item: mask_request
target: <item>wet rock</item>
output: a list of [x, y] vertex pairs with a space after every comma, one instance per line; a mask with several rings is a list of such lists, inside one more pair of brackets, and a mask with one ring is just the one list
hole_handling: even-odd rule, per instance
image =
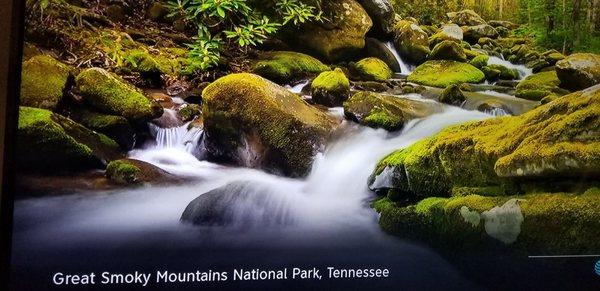
[[186, 104], [180, 108], [177, 114], [178, 114], [179, 118], [184, 122], [188, 122], [194, 120], [196, 117], [201, 116], [202, 113], [201, 106], [200, 106], [196, 104]]
[[28, 107], [20, 107], [18, 126], [16, 163], [21, 171], [57, 174], [64, 171], [92, 169], [102, 169], [109, 161], [120, 158], [119, 146], [114, 141], [102, 134], [98, 134], [67, 118], [47, 110]]
[[479, 69], [483, 68], [485, 65], [486, 67], [489, 60], [489, 56], [488, 55], [480, 54], [482, 55], [478, 55], [472, 59], [469, 63], [470, 64]]
[[446, 14], [449, 19], [454, 23], [460, 26], [472, 26], [477, 25], [486, 24], [486, 21], [481, 18], [477, 13], [469, 9], [456, 12], [450, 12]]
[[52, 110], [55, 110], [58, 106], [66, 92], [73, 83], [72, 69], [68, 66], [47, 55], [36, 55], [23, 63], [21, 75], [21, 80], [20, 103], [24, 106], [35, 107]]
[[466, 98], [463, 94], [461, 90], [459, 85], [454, 84], [449, 86], [444, 89], [440, 95], [439, 100], [440, 102], [452, 105], [459, 106], [466, 100]]
[[523, 99], [539, 101], [546, 96], [555, 93], [563, 95], [569, 92], [560, 88], [561, 81], [559, 80], [555, 71], [549, 71], [547, 72], [542, 72], [531, 75], [526, 78], [519, 83], [516, 87], [516, 96]]
[[396, 72], [400, 72], [401, 70], [400, 64], [392, 52], [385, 44], [378, 40], [374, 38], [366, 38], [365, 54], [368, 56], [377, 58], [385, 62], [389, 66], [392, 71]]
[[140, 91], [117, 76], [112, 74], [101, 68], [92, 68], [85, 70], [78, 75], [76, 79], [77, 88], [83, 97], [84, 102], [106, 114], [122, 116], [133, 122], [144, 122], [161, 116], [163, 112], [162, 107], [157, 103], [145, 97]]
[[354, 0], [343, 0], [339, 1], [324, 1], [321, 5], [324, 21], [307, 23], [295, 28], [283, 32], [284, 37], [291, 46], [297, 48], [301, 49], [331, 62], [335, 62], [350, 59], [360, 54], [365, 44], [365, 36], [372, 26], [373, 22], [367, 13], [359, 3]]
[[352, 76], [358, 80], [369, 81], [385, 81], [389, 79], [393, 76], [392, 70], [388, 67], [386, 63], [379, 59], [370, 57], [363, 59], [356, 63], [352, 68]]
[[120, 147], [124, 150], [131, 150], [135, 143], [135, 132], [126, 118], [120, 116], [108, 115], [102, 114], [85, 109], [76, 108], [78, 109], [72, 109], [70, 117], [74, 120], [87, 128], [107, 136], [119, 144]]
[[427, 116], [437, 112], [441, 112], [441, 106], [435, 103], [423, 101], [415, 100], [399, 96], [387, 95], [370, 92], [359, 92], [353, 96], [344, 103], [344, 111], [347, 118], [364, 125], [374, 128], [383, 128], [389, 131], [393, 131], [401, 129], [408, 120]]
[[461, 43], [463, 39], [463, 31], [458, 25], [454, 24], [446, 24], [442, 26], [439, 32], [433, 35], [429, 38], [430, 46], [434, 46], [443, 41], [449, 40], [454, 42]]
[[401, 56], [410, 62], [417, 64], [419, 64], [426, 60], [427, 56], [430, 52], [428, 35], [414, 22], [403, 20], [397, 23], [394, 29], [394, 44]]
[[260, 54], [258, 59], [254, 61], [252, 68], [252, 72], [270, 80], [282, 84], [289, 83], [293, 81], [323, 72], [329, 70], [329, 67], [318, 60], [308, 55], [296, 52], [282, 51], [277, 51], [273, 52], [264, 52]]
[[556, 72], [561, 82], [561, 86], [571, 90], [579, 90], [596, 85], [596, 84], [600, 83], [600, 55], [589, 53], [577, 53], [568, 56], [562, 60], [558, 61], [556, 64]]
[[114, 183], [122, 185], [132, 185], [146, 183], [158, 184], [168, 182], [174, 182], [178, 180], [178, 178], [159, 168], [149, 163], [133, 159], [121, 159], [110, 162], [107, 167], [105, 174], [108, 179]]
[[393, 7], [392, 3], [387, 0], [358, 0], [358, 1], [366, 11], [372, 20], [373, 22], [373, 26], [371, 32], [379, 36], [384, 36], [390, 34], [393, 30], [395, 22], [395, 18], [396, 14]]
[[336, 125], [334, 119], [325, 113], [310, 106], [297, 95], [257, 75], [244, 73], [242, 74], [232, 74], [219, 79], [207, 87], [203, 93], [203, 114], [205, 133], [205, 143], [208, 153], [215, 159], [230, 161], [236, 164], [249, 167], [262, 168], [292, 176], [304, 176], [310, 168], [314, 154], [322, 148], [328, 135]]
[[465, 62], [467, 59], [462, 47], [457, 43], [453, 41], [446, 40], [441, 42], [434, 47], [429, 56], [429, 60], [452, 60], [461, 62]]
[[313, 80], [311, 86], [311, 90], [312, 100], [316, 103], [330, 107], [341, 106], [346, 99], [348, 99], [350, 92], [350, 83], [348, 79], [341, 69], [337, 68], [333, 71], [322, 72], [318, 77]]
[[481, 82], [485, 79], [485, 75], [480, 70], [469, 64], [454, 61], [444, 60], [437, 60], [433, 61], [428, 61], [415, 69], [408, 77], [408, 81], [428, 86], [439, 87], [444, 88], [452, 84], [469, 83], [477, 83]]
[[471, 43], [478, 43], [479, 39], [484, 37], [494, 39], [498, 38], [499, 35], [496, 29], [489, 25], [485, 24], [473, 26], [465, 26], [461, 27], [463, 31], [464, 37], [465, 40]]

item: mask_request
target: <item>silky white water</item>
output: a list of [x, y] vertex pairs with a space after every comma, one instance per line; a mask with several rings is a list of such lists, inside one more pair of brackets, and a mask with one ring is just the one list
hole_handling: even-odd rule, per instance
[[392, 41], [389, 41], [384, 43], [385, 45], [390, 51], [394, 56], [399, 64], [401, 69], [400, 73], [408, 75], [409, 74], [414, 70], [414, 67], [403, 60], [397, 51]]
[[509, 61], [500, 58], [495, 56], [490, 56], [488, 61], [488, 65], [496, 64], [497, 65], [501, 65], [506, 67], [510, 69], [517, 69], [520, 79], [524, 79], [528, 76], [533, 74], [532, 69], [528, 68], [524, 65], [518, 64], [514, 64]]

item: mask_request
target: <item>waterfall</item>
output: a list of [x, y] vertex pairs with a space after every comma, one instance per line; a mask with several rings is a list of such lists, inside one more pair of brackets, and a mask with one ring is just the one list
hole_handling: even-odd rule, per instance
[[403, 61], [403, 60], [397, 51], [392, 41], [387, 41], [389, 42], [385, 42], [385, 46], [390, 50], [396, 59], [399, 64], [401, 69], [400, 73], [408, 75], [409, 74], [414, 70], [413, 66]]
[[532, 69], [526, 67], [525, 65], [515, 64], [501, 58], [494, 56], [490, 56], [488, 61], [488, 65], [496, 64], [497, 65], [501, 65], [506, 67], [510, 69], [515, 69], [518, 71], [520, 79], [523, 79], [532, 74], [533, 74]]
[[304, 87], [309, 84], [310, 80], [305, 80], [293, 86], [290, 85], [286, 85], [285, 88], [289, 90], [291, 92], [297, 94], [301, 94]]
[[502, 108], [491, 108], [493, 109], [484, 110], [484, 113], [495, 117], [510, 115], [512, 115]]

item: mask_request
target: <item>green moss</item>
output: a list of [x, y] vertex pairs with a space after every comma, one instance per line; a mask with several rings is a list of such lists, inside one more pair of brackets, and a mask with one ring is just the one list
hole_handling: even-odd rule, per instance
[[542, 179], [546, 177], [554, 177], [552, 181], [557, 182], [579, 177], [590, 177], [600, 172], [600, 141], [593, 137], [598, 134], [600, 123], [597, 115], [600, 110], [600, 92], [596, 89], [585, 92], [578, 92], [562, 97], [519, 116], [510, 116], [468, 123], [448, 128], [428, 139], [419, 142], [405, 149], [394, 152], [379, 162], [374, 175], [378, 175], [387, 167], [393, 168], [396, 178], [394, 187], [409, 195], [438, 196], [448, 196], [454, 187], [473, 187], [508, 186], [525, 178], [531, 183], [545, 187], [550, 185]]
[[320, 74], [311, 82], [311, 91], [313, 100], [317, 103], [327, 106], [339, 106], [347, 99], [350, 92], [350, 83], [348, 79], [341, 69], [337, 68], [333, 71], [327, 71]]
[[508, 68], [502, 65], [494, 64], [486, 66], [492, 69], [500, 71], [500, 73], [499, 78], [503, 80], [510, 80], [519, 79], [519, 74], [517, 70]]
[[280, 83], [288, 83], [292, 81], [329, 70], [329, 67], [318, 60], [308, 55], [300, 53], [287, 51], [276, 51], [274, 52], [267, 52], [261, 53], [258, 60], [255, 61], [252, 66], [252, 72], [273, 81]]
[[35, 107], [52, 110], [56, 109], [63, 97], [65, 92], [72, 81], [71, 68], [63, 64], [51, 57], [46, 55], [37, 55], [23, 63], [22, 71], [20, 99], [21, 105], [26, 106]]
[[165, 74], [175, 76], [182, 74], [182, 70], [187, 63], [186, 57], [187, 53], [185, 50], [178, 48], [166, 48], [159, 50], [152, 54], [147, 50], [142, 48], [130, 49], [124, 53], [124, 58], [123, 67], [131, 71], [146, 74]]
[[202, 115], [201, 106], [194, 104], [187, 104], [185, 107], [181, 108], [178, 112], [179, 117], [185, 122], [191, 121], [192, 120], [196, 117]]
[[459, 106], [466, 100], [466, 98], [462, 92], [460, 88], [460, 86], [455, 84], [456, 85], [451, 85], [445, 88], [440, 95], [439, 100], [440, 102], [452, 105]]
[[556, 71], [547, 71], [531, 75], [526, 78], [519, 83], [516, 87], [516, 96], [523, 99], [532, 100], [538, 101], [551, 94], [556, 93], [562, 95], [566, 93], [564, 89], [558, 88], [561, 83], [557, 76]]
[[488, 55], [480, 54], [482, 55], [478, 55], [472, 59], [469, 63], [475, 67], [479, 69], [480, 69], [487, 65], [489, 58], [489, 56]]
[[394, 29], [394, 44], [401, 56], [410, 62], [418, 64], [426, 60], [427, 56], [430, 52], [429, 45], [429, 39], [427, 33], [420, 28], [416, 23], [406, 20], [402, 20], [397, 22]]
[[600, 83], [600, 55], [592, 53], [575, 53], [557, 62], [556, 63], [556, 70], [558, 77], [562, 82], [563, 87], [573, 90], [581, 90], [595, 85]]
[[385, 62], [377, 58], [370, 57], [361, 60], [355, 64], [354, 69], [356, 73], [356, 77], [361, 80], [368, 81], [385, 81], [391, 78], [393, 74], [392, 70], [388, 66]]
[[126, 118], [119, 116], [101, 114], [99, 113], [83, 109], [71, 109], [71, 113], [70, 117], [87, 128], [103, 134], [109, 137], [120, 145], [123, 149], [128, 150], [133, 147], [135, 139], [135, 133], [132, 127]]
[[130, 184], [139, 182], [139, 177], [141, 170], [135, 165], [131, 163], [126, 160], [116, 160], [109, 163], [106, 169], [106, 176], [111, 180], [119, 184]]
[[[600, 242], [596, 239], [600, 233], [600, 194], [597, 188], [593, 188], [582, 194], [572, 193], [537, 193], [520, 196], [488, 197], [472, 195], [462, 197], [442, 198], [434, 197], [425, 199], [413, 206], [398, 207], [388, 199], [380, 199], [372, 205], [381, 215], [380, 224], [385, 231], [404, 237], [422, 239], [450, 251], [466, 247], [486, 247], [490, 241], [495, 241], [486, 231], [484, 227], [486, 220], [484, 212], [503, 205], [511, 199], [519, 199], [518, 206], [524, 218], [516, 241], [506, 247], [524, 250], [529, 253], [589, 253], [600, 247]], [[474, 214], [469, 220], [464, 215], [467, 211]], [[480, 216], [481, 223], [473, 223]]]
[[122, 116], [132, 121], [145, 121], [162, 116], [162, 107], [158, 104], [150, 100], [134, 87], [128, 84], [116, 76], [100, 68], [92, 68], [83, 71], [76, 77], [76, 82], [80, 92], [87, 103], [101, 111], [109, 114]]
[[436, 45], [431, 52], [429, 56], [429, 60], [452, 60], [461, 62], [465, 62], [467, 59], [463, 49], [457, 42], [449, 40], [445, 40]]
[[480, 70], [469, 64], [445, 60], [439, 60], [435, 61], [428, 61], [416, 68], [408, 77], [408, 81], [418, 83], [424, 85], [444, 88], [450, 85], [464, 83], [480, 83], [485, 79], [485, 75]]
[[20, 169], [28, 171], [57, 173], [64, 170], [99, 168], [107, 161], [119, 156], [117, 144], [106, 136], [95, 133], [65, 117], [53, 113], [47, 110], [27, 107], [20, 107], [19, 114], [17, 148], [17, 164]]
[[255, 164], [245, 164], [251, 166], [273, 168], [293, 176], [305, 175], [310, 167], [315, 152], [323, 143], [325, 137], [329, 134], [335, 123], [327, 114], [310, 106], [297, 95], [290, 92], [286, 89], [256, 75], [245, 74], [232, 74], [219, 79], [208, 86], [203, 92], [203, 114], [208, 150], [219, 157], [243, 164], [247, 163], [237, 156], [239, 147], [245, 143], [261, 153]]
[[390, 131], [399, 130], [404, 126], [405, 122], [411, 119], [427, 116], [439, 109], [438, 107], [433, 107], [428, 103], [387, 95], [370, 92], [359, 92], [344, 102], [344, 109], [346, 116], [350, 119], [370, 127], [377, 128], [383, 128]]

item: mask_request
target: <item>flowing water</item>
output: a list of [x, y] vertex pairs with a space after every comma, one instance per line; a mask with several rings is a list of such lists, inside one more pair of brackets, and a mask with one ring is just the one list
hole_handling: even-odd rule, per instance
[[532, 69], [528, 68], [524, 65], [518, 64], [514, 64], [508, 61], [498, 57], [494, 56], [490, 56], [488, 61], [488, 65], [496, 64], [497, 65], [501, 65], [506, 67], [510, 69], [515, 69], [518, 71], [520, 79], [523, 79], [530, 75], [532, 75]]
[[[374, 195], [368, 190], [366, 181], [379, 159], [394, 150], [405, 147], [452, 124], [491, 117], [483, 113], [445, 106], [443, 112], [421, 119], [410, 121], [402, 131], [393, 133], [368, 128], [344, 121], [340, 128], [339, 138], [331, 142], [326, 151], [316, 156], [312, 170], [305, 179], [293, 179], [274, 175], [258, 170], [221, 165], [202, 160], [202, 129], [188, 128], [188, 124], [166, 128], [150, 125], [155, 141], [129, 153], [130, 157], [151, 163], [175, 175], [188, 178], [184, 184], [165, 186], [150, 186], [21, 200], [16, 203], [14, 244], [17, 275], [43, 281], [47, 273], [58, 269], [81, 268], [84, 260], [86, 268], [133, 268], [137, 265], [181, 268], [184, 261], [195, 268], [255, 264], [254, 267], [265, 266], [330, 264], [391, 267], [396, 272], [393, 280], [383, 284], [420, 284], [440, 289], [472, 286], [437, 254], [427, 249], [384, 234], [377, 224], [377, 214], [368, 206]], [[196, 197], [219, 187], [238, 192], [226, 207], [235, 218], [226, 225], [195, 226], [179, 221], [184, 209]], [[423, 283], [423, 279], [410, 273], [434, 274], [439, 281]], [[338, 118], [341, 114], [340, 107], [329, 111]], [[35, 258], [37, 266], [27, 265]], [[260, 291], [263, 285], [251, 287]]]
[[401, 73], [406, 75], [411, 74], [415, 67], [405, 62], [401, 57], [395, 47], [392, 41], [389, 41], [384, 43], [386, 47], [390, 50], [396, 59], [399, 64], [401, 69]]

